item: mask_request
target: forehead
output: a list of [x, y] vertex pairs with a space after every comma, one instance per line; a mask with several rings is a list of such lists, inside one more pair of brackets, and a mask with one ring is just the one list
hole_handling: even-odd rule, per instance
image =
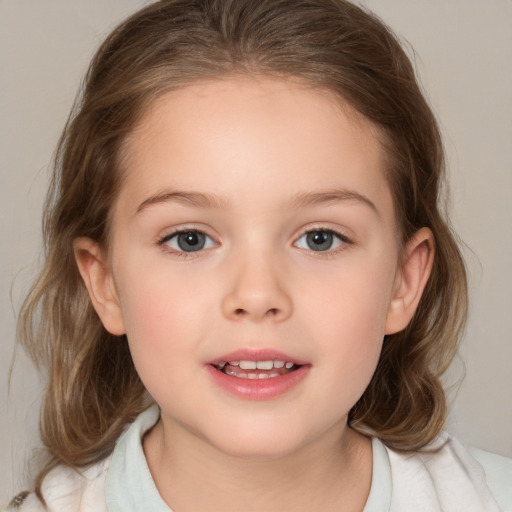
[[134, 200], [153, 194], [163, 187], [168, 187], [214, 193], [236, 200], [245, 195], [261, 193], [270, 196], [297, 195], [307, 190], [345, 188], [369, 195], [377, 202], [390, 202], [390, 196], [384, 173], [385, 159], [377, 128], [335, 94], [289, 81], [264, 78], [233, 77], [228, 79], [202, 82], [165, 94], [153, 102], [125, 142], [124, 153], [125, 194]]

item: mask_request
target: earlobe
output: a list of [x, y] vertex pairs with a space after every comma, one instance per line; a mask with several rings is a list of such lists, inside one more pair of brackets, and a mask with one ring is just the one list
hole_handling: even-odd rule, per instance
[[122, 335], [126, 333], [122, 312], [117, 294], [110, 267], [104, 256], [103, 252], [97, 243], [90, 239], [85, 237], [81, 237], [74, 240], [73, 246], [75, 258], [82, 278], [89, 294], [92, 303], [104, 326], [111, 334], [118, 335]]
[[394, 292], [389, 308], [386, 323], [386, 334], [393, 334], [402, 330], [408, 325], [416, 310], [430, 275], [433, 265], [435, 248], [434, 237], [430, 229], [422, 228], [414, 234], [412, 238], [407, 242], [404, 253], [403, 264], [396, 277]]

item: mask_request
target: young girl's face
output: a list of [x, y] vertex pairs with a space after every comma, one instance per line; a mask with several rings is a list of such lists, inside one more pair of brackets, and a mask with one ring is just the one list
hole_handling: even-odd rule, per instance
[[[415, 307], [422, 278], [398, 269], [398, 237], [391, 194], [385, 178], [383, 152], [374, 127], [329, 93], [278, 80], [234, 78], [197, 84], [168, 94], [155, 101], [125, 145], [123, 186], [113, 209], [109, 257], [81, 257], [93, 301], [108, 330], [118, 335], [126, 332], [133, 360], [144, 384], [161, 408], [163, 430], [177, 443], [186, 440], [240, 456], [281, 456], [345, 431], [348, 412], [366, 388], [377, 365], [384, 335], [405, 327]], [[428, 259], [419, 242], [406, 249], [422, 266]]]

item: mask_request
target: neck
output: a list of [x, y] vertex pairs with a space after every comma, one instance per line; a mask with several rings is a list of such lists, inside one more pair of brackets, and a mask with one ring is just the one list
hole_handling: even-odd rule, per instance
[[170, 434], [161, 420], [144, 439], [144, 451], [156, 486], [164, 501], [176, 512], [190, 512], [200, 510], [220, 510], [227, 512], [243, 510], [247, 512], [292, 510], [296, 512], [319, 510], [340, 510], [358, 512], [362, 511], [370, 490], [372, 466], [371, 443], [369, 439], [346, 427], [328, 432], [323, 437], [289, 454], [273, 458], [239, 457], [221, 452], [193, 435], [180, 436], [180, 443], [173, 443], [174, 436]]

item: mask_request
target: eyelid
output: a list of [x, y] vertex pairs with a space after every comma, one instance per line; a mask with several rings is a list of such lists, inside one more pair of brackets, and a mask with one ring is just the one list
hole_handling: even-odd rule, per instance
[[[353, 239], [346, 234], [343, 230], [337, 229], [332, 227], [328, 227], [324, 225], [314, 225], [312, 226], [301, 230], [301, 234], [295, 238], [293, 245], [298, 248], [320, 255], [325, 255], [334, 253], [354, 244]], [[338, 246], [334, 248], [330, 248], [324, 251], [315, 251], [307, 247], [300, 247], [297, 245], [300, 240], [309, 234], [316, 232], [325, 232], [334, 235], [340, 242]]]
[[[180, 257], [187, 258], [196, 257], [205, 250], [210, 249], [219, 245], [218, 237], [209, 234], [209, 229], [187, 224], [172, 228], [156, 239], [155, 243], [164, 250]], [[303, 228], [299, 231], [300, 235], [294, 238], [293, 246], [298, 248], [320, 256], [327, 256], [345, 249], [349, 246], [354, 245], [354, 241], [351, 236], [349, 237], [344, 230], [328, 226], [324, 224], [310, 224], [307, 228]], [[208, 247], [204, 247], [196, 251], [186, 251], [176, 248], [170, 247], [167, 242], [177, 235], [188, 232], [194, 232], [203, 234], [212, 242]], [[327, 249], [323, 251], [318, 251], [305, 247], [298, 247], [298, 241], [309, 234], [316, 232], [325, 232], [333, 234], [339, 240], [339, 244], [336, 247]]]
[[[186, 258], [194, 257], [205, 250], [219, 245], [215, 237], [209, 234], [206, 229], [195, 226], [189, 226], [185, 225], [173, 228], [161, 236], [158, 237], [155, 243], [164, 250], [178, 256]], [[181, 234], [190, 233], [190, 232], [202, 234], [213, 243], [207, 247], [204, 247], [196, 251], [185, 251], [178, 248], [172, 247], [168, 244], [169, 241]]]

